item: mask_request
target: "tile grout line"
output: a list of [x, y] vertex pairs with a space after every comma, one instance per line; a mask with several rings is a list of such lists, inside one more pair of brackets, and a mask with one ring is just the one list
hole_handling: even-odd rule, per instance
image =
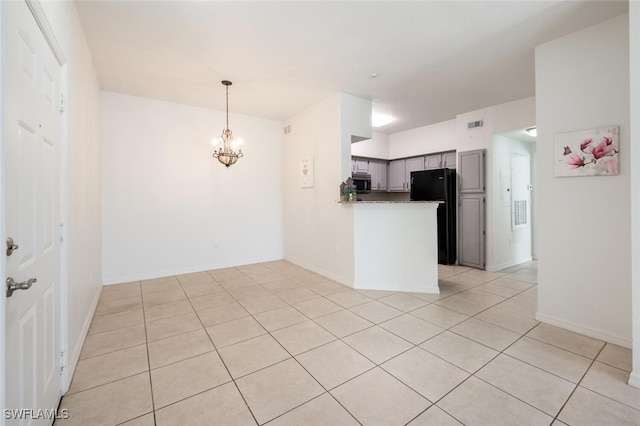
[[[231, 373], [228, 366], [223, 358], [220, 354], [217, 347], [210, 336], [195, 309], [195, 308], [191, 302], [191, 300], [187, 295], [187, 299], [192, 307], [206, 334], [221, 362], [235, 387], [236, 390], [241, 397], [247, 409], [256, 423], [259, 424], [245, 397], [240, 390], [236, 380]], [[233, 298], [224, 287], [213, 276], [214, 281], [218, 283], [229, 296]], [[200, 393], [206, 392], [221, 386], [230, 382], [227, 382], [201, 392]], [[189, 396], [183, 399], [183, 401], [194, 396], [194, 395]]]
[[[333, 397], [327, 389], [318, 381], [316, 377], [311, 374], [299, 361], [296, 357], [292, 354], [282, 345], [280, 341], [273, 336], [271, 331], [270, 331], [261, 323], [253, 316], [263, 312], [253, 314], [249, 312], [249, 316], [261, 326], [265, 330], [266, 334], [270, 336], [289, 356], [289, 358], [282, 360], [246, 374], [237, 378], [238, 379], [254, 374], [258, 372], [290, 360], [291, 359], [295, 361], [324, 391], [324, 392], [309, 400], [305, 401], [298, 405], [280, 414], [274, 418], [267, 421], [267, 423], [272, 421], [277, 418], [282, 416], [311, 401], [321, 396], [326, 393], [330, 394]], [[287, 304], [287, 306], [292, 308], [300, 313], [307, 318], [307, 320], [316, 323], [313, 319], [309, 317], [302, 312], [298, 311], [294, 306], [283, 300], [283, 302]], [[239, 392], [242, 396], [244, 401], [244, 396], [238, 387], [236, 382], [236, 386]], [[258, 425], [260, 424], [257, 420], [254, 414], [254, 419]], [[265, 312], [269, 312], [273, 310], [279, 309], [278, 307], [273, 309]], [[326, 298], [319, 294], [319, 298]], [[231, 377], [235, 383], [236, 378]], [[276, 297], [281, 300], [277, 295], [272, 293]], [[247, 406], [251, 412], [251, 410], [247, 403]], [[247, 339], [243, 341], [251, 340], [252, 339]], [[319, 326], [321, 325], [315, 323]], [[332, 343], [330, 342], [325, 344]], [[292, 326], [296, 324], [292, 324]]]
[[564, 402], [554, 417], [554, 422], [555, 420], [562, 421], [557, 419], [564, 409], [567, 404], [571, 399], [579, 387], [582, 381], [592, 367], [598, 357], [606, 345], [606, 342], [598, 352], [591, 362], [589, 366], [585, 371], [582, 376], [576, 384], [573, 390]]
[[153, 391], [153, 383], [151, 375], [151, 366], [148, 342], [147, 327], [146, 319], [145, 314], [144, 293], [142, 291], [142, 283], [140, 280], [140, 288], [142, 303], [142, 307], [143, 321], [145, 333], [145, 342], [147, 358], [148, 372], [148, 377], [150, 389], [151, 402], [152, 406], [152, 412], [154, 424], [156, 424], [156, 416], [155, 403]]
[[[496, 386], [491, 383], [484, 380], [476, 375], [476, 374], [499, 356], [503, 354], [508, 357], [513, 358], [530, 366], [546, 373], [552, 375], [568, 382], [573, 383], [566, 379], [546, 370], [542, 369], [535, 365], [529, 363], [514, 357], [504, 352], [508, 349], [522, 339], [522, 338], [527, 337], [531, 338], [527, 334], [539, 326], [540, 326], [541, 322], [537, 322], [539, 323], [532, 327], [513, 342], [506, 347], [496, 355], [489, 361], [469, 376], [470, 377], [472, 376], [478, 379], [500, 391], [514, 398], [551, 417], [551, 416], [538, 408], [510, 393]], [[592, 360], [590, 365], [585, 372], [579, 382], [575, 384], [575, 388], [564, 403], [559, 412], [555, 416], [552, 421], [556, 421], [558, 416], [577, 388], [578, 388], [579, 384], [586, 375], [597, 358], [606, 345], [606, 342], [596, 356]], [[537, 341], [566, 351], [570, 353], [584, 357], [583, 355], [577, 354], [573, 352], [539, 340], [532, 338]], [[524, 292], [530, 290], [527, 289], [511, 297], [513, 298]], [[433, 404], [435, 405], [447, 395], [445, 395]], [[469, 318], [472, 318], [485, 311], [482, 311]], [[456, 387], [456, 388], [469, 379], [467, 378]], [[506, 301], [506, 300], [492, 306], [496, 306]], [[448, 392], [451, 393], [455, 388]], [[459, 335], [462, 337], [466, 337], [467, 336]], [[455, 331], [448, 330], [454, 333]], [[477, 342], [475, 342], [481, 344], [483, 343]], [[494, 350], [496, 348], [490, 348]], [[480, 318], [477, 319], [482, 321]], [[512, 298], [506, 299], [508, 300]], [[450, 415], [450, 413], [446, 413]], [[442, 409], [441, 407], [438, 408]]]
[[[447, 411], [437, 405], [438, 401], [439, 402], [452, 392], [459, 387], [464, 383], [469, 380], [470, 377], [474, 377], [486, 383], [488, 383], [474, 375], [487, 365], [494, 360], [507, 349], [512, 345], [523, 337], [527, 333], [540, 324], [533, 327], [528, 331], [523, 334], [517, 339], [501, 351], [498, 351], [498, 353], [488, 361], [478, 368], [475, 372], [471, 373], [459, 367], [447, 360], [422, 348], [420, 348], [444, 361], [461, 370], [470, 375], [467, 377], [437, 400], [433, 402], [431, 406], [426, 409], [422, 412], [418, 414], [415, 418], [410, 421], [414, 420], [425, 412], [429, 410], [433, 406], [435, 406], [441, 410], [454, 419], [462, 424], [457, 418]], [[457, 324], [443, 330], [439, 335], [445, 332], [445, 331], [449, 331], [471, 341], [479, 344], [489, 348], [495, 351], [495, 349], [483, 344], [484, 343], [477, 342], [465, 336], [459, 334], [451, 330], [451, 328], [457, 325], [466, 321], [471, 318], [473, 318], [483, 312], [495, 306], [520, 294], [525, 291], [530, 290], [527, 289], [515, 294], [510, 298], [504, 299], [506, 300], [500, 302], [495, 305], [492, 305], [485, 309], [473, 315]], [[508, 395], [519, 400], [524, 403], [539, 411], [542, 411], [538, 409], [525, 402], [503, 390], [496, 387], [489, 383], [488, 384], [497, 389], [501, 392], [503, 392]], [[410, 386], [398, 378], [393, 375], [392, 373], [385, 370], [389, 374], [397, 380], [398, 380], [402, 383], [410, 388], [422, 396], [422, 395]], [[478, 286], [475, 286], [467, 289], [455, 294], [458, 294], [472, 289]], [[454, 295], [454, 294], [439, 300], [445, 299]], [[437, 335], [426, 340], [430, 340], [433, 338], [437, 337]], [[492, 279], [486, 283], [493, 281]], [[480, 285], [487, 284], [485, 283], [479, 284]], [[489, 324], [497, 326], [497, 325], [489, 323]], [[493, 280], [500, 278], [502, 277], [498, 277]], [[436, 304], [436, 302], [432, 302], [434, 303], [429, 304]], [[417, 344], [416, 347], [420, 347]], [[419, 307], [415, 310], [420, 309]], [[512, 331], [511, 329], [507, 331]], [[449, 309], [444, 307], [442, 308]], [[460, 272], [463, 273], [465, 272]], [[439, 306], [441, 305], [436, 305]], [[458, 311], [453, 311], [456, 312]], [[468, 314], [463, 314], [466, 315]], [[499, 327], [502, 328], [504, 327]], [[384, 367], [379, 367], [382, 368]]]

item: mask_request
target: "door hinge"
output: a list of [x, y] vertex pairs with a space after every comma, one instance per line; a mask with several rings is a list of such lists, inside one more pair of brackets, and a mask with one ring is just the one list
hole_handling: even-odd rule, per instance
[[60, 98], [59, 112], [62, 113], [65, 111], [66, 101], [64, 95], [61, 91]]
[[64, 370], [67, 366], [67, 356], [66, 351], [62, 351], [60, 354], [60, 374], [62, 374]]
[[64, 240], [64, 223], [60, 223], [60, 241], [63, 242]]

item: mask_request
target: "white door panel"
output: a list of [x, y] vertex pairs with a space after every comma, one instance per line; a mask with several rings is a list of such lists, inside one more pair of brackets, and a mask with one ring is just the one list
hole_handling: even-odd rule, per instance
[[5, 77], [5, 204], [2, 208], [6, 218], [6, 238], [11, 236], [19, 247], [11, 256], [4, 256], [6, 275], [19, 283], [34, 277], [38, 280], [27, 290], [17, 290], [9, 297], [4, 298], [6, 318], [5, 333], [6, 408], [10, 410], [33, 410], [31, 415], [23, 411], [20, 419], [7, 419], [7, 424], [31, 425], [52, 423], [50, 416], [38, 416], [38, 410], [52, 410], [57, 407], [60, 396], [60, 286], [61, 250], [59, 237], [60, 213], [61, 116], [58, 106], [60, 95], [60, 67], [26, 4], [22, 2], [6, 2], [4, 6]]

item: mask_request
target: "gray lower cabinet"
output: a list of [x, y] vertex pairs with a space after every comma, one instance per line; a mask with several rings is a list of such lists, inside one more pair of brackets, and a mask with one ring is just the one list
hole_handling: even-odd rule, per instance
[[458, 264], [481, 269], [485, 269], [485, 198], [484, 194], [468, 194], [466, 195], [461, 195], [459, 201], [458, 217], [459, 235]]

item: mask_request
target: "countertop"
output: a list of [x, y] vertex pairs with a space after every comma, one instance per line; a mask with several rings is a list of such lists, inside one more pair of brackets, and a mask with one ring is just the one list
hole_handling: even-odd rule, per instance
[[360, 201], [344, 202], [340, 201], [339, 203], [346, 204], [422, 204], [435, 203], [437, 204], [444, 203], [444, 201]]

